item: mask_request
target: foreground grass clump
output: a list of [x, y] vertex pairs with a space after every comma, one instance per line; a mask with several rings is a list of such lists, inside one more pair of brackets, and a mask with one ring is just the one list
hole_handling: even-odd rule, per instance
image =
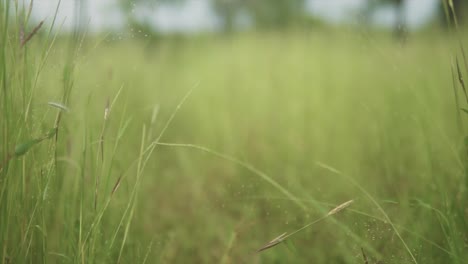
[[[111, 39], [55, 36], [46, 23], [24, 46], [19, 41], [21, 20], [2, 17], [0, 151], [0, 258], [4, 263], [49, 262], [80, 263], [258, 263], [262, 262], [327, 263], [364, 263], [363, 252], [370, 263], [462, 263], [466, 258], [466, 156], [462, 142], [466, 131], [458, 126], [450, 69], [452, 41], [445, 35], [412, 35], [405, 46], [397, 45], [384, 35], [331, 30], [304, 32], [246, 34], [227, 37], [208, 36], [152, 41], [129, 39], [118, 41]], [[274, 237], [285, 232], [291, 233], [322, 217], [344, 201], [355, 201], [349, 208], [296, 234], [282, 243], [260, 253], [254, 253]], [[30, 33], [36, 25], [24, 29]]]

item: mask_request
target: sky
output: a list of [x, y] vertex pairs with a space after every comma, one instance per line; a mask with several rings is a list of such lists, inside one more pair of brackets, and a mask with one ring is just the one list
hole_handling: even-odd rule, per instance
[[[132, 11], [142, 16], [148, 17], [150, 22], [162, 32], [184, 32], [215, 31], [219, 26], [218, 20], [211, 8], [208, 0], [187, 0], [184, 4], [173, 6], [157, 4], [152, 9], [139, 9], [137, 5]], [[310, 13], [331, 23], [352, 23], [356, 13], [365, 4], [366, 0], [306, 0], [306, 8]], [[123, 15], [118, 8], [115, 0], [88, 0], [89, 24], [91, 31], [116, 30], [124, 26], [125, 20]], [[428, 22], [433, 16], [437, 10], [438, 0], [405, 0], [405, 7], [406, 20], [410, 28], [417, 28]], [[34, 0], [33, 17], [38, 20], [46, 19], [49, 23], [53, 18], [56, 7], [59, 0]], [[76, 0], [62, 0], [58, 15], [58, 22], [63, 24], [63, 30], [70, 30], [73, 26], [73, 12]], [[371, 20], [376, 24], [380, 26], [392, 26], [395, 22], [396, 16], [391, 7], [385, 7], [377, 10]], [[29, 5], [29, 0], [22, 1]]]

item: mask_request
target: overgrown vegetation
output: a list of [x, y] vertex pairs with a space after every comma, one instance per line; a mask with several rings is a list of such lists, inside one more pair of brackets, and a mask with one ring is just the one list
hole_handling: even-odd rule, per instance
[[41, 26], [29, 24], [29, 11], [16, 9], [13, 1], [2, 1], [0, 5], [1, 18], [0, 75], [0, 261], [4, 263], [301, 263], [464, 263], [468, 257], [467, 156], [466, 137], [466, 60], [463, 50], [464, 36], [455, 32], [431, 32], [411, 35], [404, 46], [395, 43], [390, 34], [350, 31], [343, 29], [321, 29], [275, 33], [247, 33], [230, 36], [205, 36], [162, 40], [156, 43], [142, 39], [115, 40], [110, 37], [87, 36], [76, 33], [71, 37], [58, 36], [59, 23], [48, 21]]

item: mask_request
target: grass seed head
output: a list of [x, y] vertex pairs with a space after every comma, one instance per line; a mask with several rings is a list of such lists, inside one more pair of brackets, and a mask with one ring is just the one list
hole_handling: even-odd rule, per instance
[[108, 119], [110, 112], [110, 101], [108, 97], [106, 104], [106, 106], [104, 112], [104, 120], [106, 121]]
[[336, 207], [330, 211], [328, 211], [330, 212], [326, 215], [329, 216], [333, 215], [350, 206], [353, 202], [353, 200], [349, 200], [349, 201], [343, 203]]
[[287, 232], [285, 232], [272, 240], [263, 246], [259, 249], [258, 248], [257, 253], [273, 247], [283, 242], [287, 235]]
[[44, 22], [45, 21], [41, 21], [24, 39], [24, 32], [23, 34], [23, 38], [21, 42], [21, 47], [22, 47], [27, 43], [28, 43], [31, 38], [35, 35], [42, 26]]

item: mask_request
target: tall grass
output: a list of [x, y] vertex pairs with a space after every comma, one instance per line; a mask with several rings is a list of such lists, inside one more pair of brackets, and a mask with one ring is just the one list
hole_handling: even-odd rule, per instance
[[[49, 23], [50, 27], [45, 33], [41, 22], [29, 29], [30, 10], [27, 12], [19, 6], [18, 2], [2, 1], [1, 5], [2, 17], [2, 55], [1, 59], [2, 101], [2, 119], [1, 190], [0, 201], [1, 207], [2, 263], [16, 263], [61, 261], [76, 262], [100, 261], [108, 258], [112, 251], [103, 251], [104, 243], [95, 230], [102, 225], [99, 221], [102, 217], [105, 207], [95, 210], [88, 208], [87, 203], [91, 200], [90, 187], [86, 182], [90, 172], [95, 178], [108, 173], [103, 170], [103, 160], [89, 161], [93, 149], [85, 130], [81, 151], [81, 156], [75, 160], [71, 158], [71, 144], [69, 136], [72, 123], [77, 114], [71, 105], [80, 48], [85, 35], [76, 34], [67, 41], [61, 73], [56, 76], [60, 82], [53, 91], [54, 97], [39, 96], [44, 92], [40, 84], [43, 70], [49, 66], [47, 62], [60, 29], [54, 31], [56, 15]], [[124, 131], [120, 129], [116, 132], [120, 134]], [[117, 191], [116, 185], [111, 194]], [[96, 189], [96, 193], [104, 191]]]
[[[310, 31], [273, 33], [243, 33], [231, 37], [205, 36], [157, 40], [129, 39], [118, 41], [111, 36], [87, 36], [85, 31], [59, 35], [61, 22], [51, 17], [42, 24], [30, 21], [29, 6], [22, 8], [11, 1], [1, 1], [0, 105], [0, 259], [2, 263], [258, 263], [262, 262], [327, 263], [463, 263], [467, 257], [466, 169], [464, 79], [467, 65], [459, 48], [464, 46], [464, 36], [454, 37], [445, 32], [413, 34], [404, 47], [397, 45], [383, 32], [367, 34], [341, 29], [314, 29]], [[337, 214], [336, 204], [352, 199], [354, 204]], [[255, 253], [263, 246], [269, 249]]]

